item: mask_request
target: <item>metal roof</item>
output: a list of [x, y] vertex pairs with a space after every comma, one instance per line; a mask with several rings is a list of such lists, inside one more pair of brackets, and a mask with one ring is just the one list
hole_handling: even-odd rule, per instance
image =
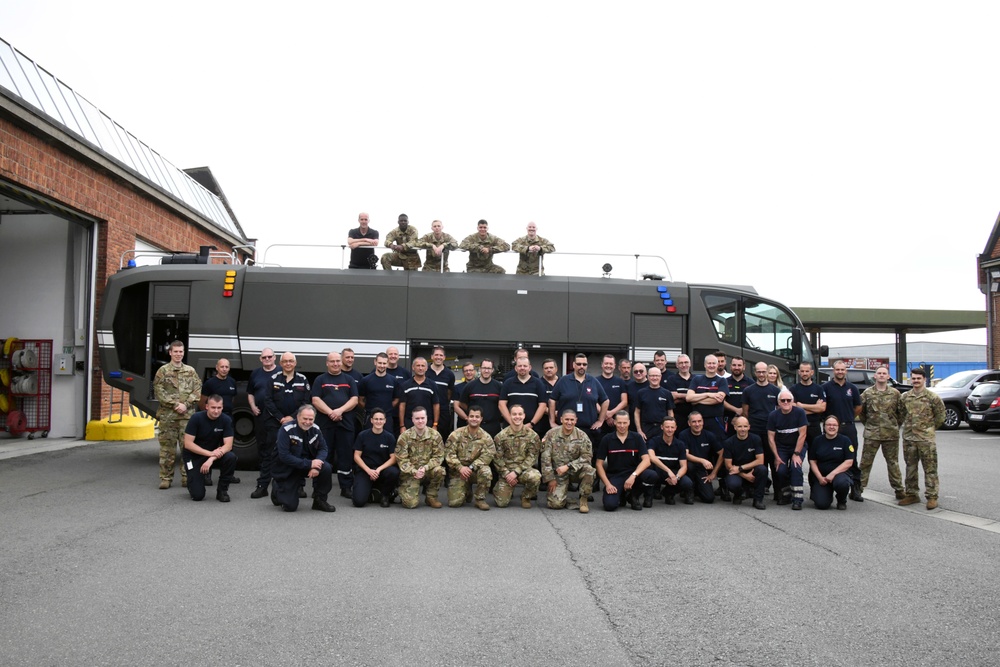
[[0, 38], [0, 93], [31, 107], [33, 111], [42, 115], [54, 124], [60, 126], [150, 184], [197, 213], [229, 235], [246, 240], [244, 233], [221, 199], [185, 172], [172, 164], [71, 88]]
[[960, 311], [909, 309], [876, 309], [803, 307], [793, 309], [809, 331], [852, 333], [933, 333], [986, 328], [986, 311]]

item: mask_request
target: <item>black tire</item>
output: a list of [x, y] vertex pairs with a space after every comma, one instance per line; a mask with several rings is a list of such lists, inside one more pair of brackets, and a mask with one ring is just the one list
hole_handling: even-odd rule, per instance
[[983, 433], [989, 430], [989, 425], [980, 423], [970, 423], [970, 428], [974, 431], [978, 433]]
[[946, 403], [945, 405], [946, 415], [942, 430], [957, 430], [964, 419], [964, 410], [952, 403]]

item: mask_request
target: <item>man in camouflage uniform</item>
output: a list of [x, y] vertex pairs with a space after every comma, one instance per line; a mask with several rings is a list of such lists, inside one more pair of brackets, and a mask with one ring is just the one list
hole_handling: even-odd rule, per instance
[[485, 511], [489, 510], [486, 500], [486, 494], [492, 484], [493, 476], [490, 465], [497, 452], [492, 438], [480, 425], [482, 421], [482, 409], [477, 406], [471, 406], [467, 412], [467, 425], [459, 428], [450, 434], [445, 447], [445, 460], [449, 470], [448, 499], [449, 507], [460, 507], [464, 505], [471, 484], [475, 481], [474, 502], [476, 508]]
[[427, 413], [425, 408], [419, 406], [412, 414], [413, 427], [398, 437], [396, 453], [400, 476], [399, 494], [403, 507], [413, 510], [418, 504], [421, 483], [426, 482], [426, 494], [425, 503], [432, 508], [439, 508], [443, 506], [437, 498], [445, 473], [442, 463], [444, 456], [444, 444], [439, 433], [435, 430], [427, 427]]
[[459, 245], [455, 238], [443, 232], [443, 223], [439, 220], [433, 220], [432, 225], [432, 232], [421, 237], [417, 240], [414, 246], [416, 248], [427, 249], [426, 258], [422, 268], [423, 271], [442, 272], [442, 260], [444, 264], [443, 272], [449, 272], [448, 257], [450, 251], [458, 249]]
[[875, 373], [875, 385], [865, 390], [861, 395], [862, 407], [859, 418], [864, 425], [864, 439], [861, 463], [862, 489], [867, 487], [871, 469], [880, 448], [885, 459], [890, 484], [894, 491], [897, 499], [903, 499], [905, 495], [898, 462], [899, 450], [900, 404], [901, 395], [897, 389], [888, 385], [889, 373], [887, 366], [880, 366]]
[[510, 250], [510, 245], [498, 237], [488, 233], [488, 222], [480, 219], [477, 224], [477, 233], [467, 236], [460, 245], [460, 249], [470, 252], [466, 268], [467, 272], [504, 274], [506, 269], [493, 263], [493, 255]]
[[591, 494], [595, 474], [595, 470], [591, 464], [593, 452], [592, 443], [587, 433], [576, 427], [577, 417], [575, 410], [566, 408], [560, 415], [561, 426], [552, 429], [545, 436], [541, 458], [542, 464], [542, 478], [548, 485], [547, 507], [551, 509], [562, 509], [567, 507], [567, 493], [570, 482], [579, 483], [579, 511], [584, 514], [589, 512], [587, 497]]
[[384, 270], [391, 270], [393, 266], [399, 266], [407, 270], [417, 270], [420, 266], [420, 261], [416, 246], [418, 235], [416, 228], [409, 226], [407, 214], [400, 214], [398, 218], [398, 227], [387, 234], [384, 245], [393, 251], [381, 256], [381, 265]]
[[540, 270], [540, 258], [543, 254], [555, 252], [555, 246], [545, 238], [537, 236], [535, 222], [529, 222], [527, 226], [527, 234], [515, 240], [511, 245], [512, 250], [519, 253], [519, 261], [516, 271], [517, 275], [544, 275], [544, 270]]
[[906, 466], [905, 497], [899, 500], [899, 505], [911, 505], [919, 502], [918, 462], [923, 465], [925, 486], [926, 506], [929, 511], [938, 507], [938, 482], [935, 431], [943, 425], [945, 417], [945, 407], [939, 395], [926, 389], [926, 380], [923, 369], [913, 368], [911, 372], [912, 390], [902, 395], [900, 402], [900, 419], [903, 431], [903, 455]]
[[[183, 449], [184, 432], [190, 417], [195, 411], [201, 396], [201, 381], [195, 369], [183, 363], [185, 349], [182, 341], [174, 340], [169, 347], [170, 362], [161, 367], [156, 373], [153, 381], [154, 395], [159, 404], [157, 414], [160, 448], [159, 464], [160, 470], [160, 489], [169, 489], [172, 483], [177, 448]], [[181, 464], [181, 474], [182, 486], [187, 487], [187, 472]]]
[[494, 496], [497, 507], [507, 507], [511, 499], [514, 487], [520, 482], [524, 485], [521, 502], [522, 508], [531, 509], [531, 499], [536, 498], [542, 478], [540, 472], [533, 467], [538, 458], [541, 448], [541, 442], [535, 431], [525, 425], [525, 412], [523, 406], [514, 404], [510, 409], [511, 424], [500, 432], [495, 439], [496, 451], [494, 463], [498, 471], [499, 478], [494, 491]]

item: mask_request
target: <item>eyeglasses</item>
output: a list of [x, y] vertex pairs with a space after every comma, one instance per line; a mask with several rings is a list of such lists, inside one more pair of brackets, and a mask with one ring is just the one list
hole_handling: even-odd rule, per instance
[[790, 403], [794, 401], [791, 399], [779, 399], [779, 402], [782, 403]]
[[261, 355], [261, 357], [260, 357], [262, 360], [273, 359], [275, 358], [275, 355]]

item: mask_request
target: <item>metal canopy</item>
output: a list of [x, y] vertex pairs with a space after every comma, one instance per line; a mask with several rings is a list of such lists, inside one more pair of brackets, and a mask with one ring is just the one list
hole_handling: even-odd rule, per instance
[[920, 334], [986, 328], [986, 311], [958, 311], [909, 309], [804, 308], [792, 308], [802, 321], [807, 331], [825, 333], [831, 332], [844, 333], [916, 333]]

